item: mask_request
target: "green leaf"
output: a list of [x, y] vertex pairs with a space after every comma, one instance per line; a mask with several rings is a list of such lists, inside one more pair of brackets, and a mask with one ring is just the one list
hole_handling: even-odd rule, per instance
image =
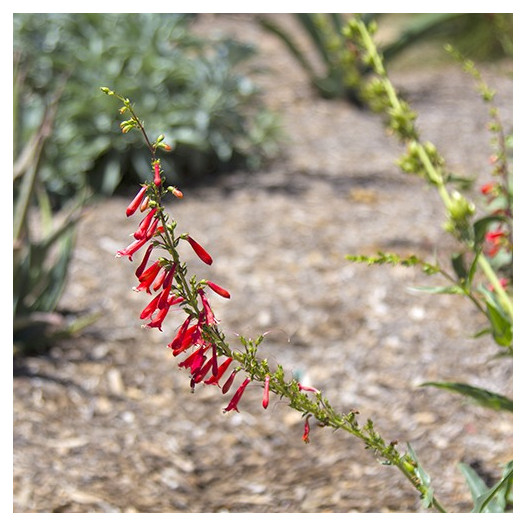
[[459, 280], [465, 281], [468, 276], [468, 272], [465, 265], [464, 258], [464, 253], [454, 254], [451, 259], [453, 269]]
[[459, 466], [465, 478], [472, 495], [474, 506], [471, 513], [502, 513], [506, 511], [507, 497], [511, 492], [513, 480], [513, 463], [512, 461], [507, 464], [502, 477], [492, 488], [488, 488], [484, 481], [480, 477], [472, 467], [462, 463]]
[[485, 289], [481, 289], [485, 299], [487, 317], [491, 325], [492, 335], [496, 343], [505, 347], [510, 347], [513, 343], [513, 325], [507, 314], [502, 308], [500, 304], [495, 301], [493, 294]]
[[480, 254], [480, 250], [475, 252], [476, 253], [469, 270], [467, 284], [467, 286], [470, 290], [478, 267], [477, 263]]
[[425, 292], [431, 294], [457, 294], [462, 295], [466, 293], [463, 288], [459, 286], [455, 285], [450, 286], [446, 286], [426, 287], [422, 286], [420, 287], [412, 287], [411, 289], [416, 291]]
[[503, 410], [513, 412], [513, 401], [506, 397], [490, 391], [467, 384], [452, 382], [427, 382], [420, 385], [422, 387], [430, 386], [451, 391], [471, 398], [479, 405], [496, 410]]
[[423, 506], [427, 508], [431, 507], [433, 504], [433, 496], [434, 492], [431, 486], [431, 479], [427, 472], [423, 468], [420, 463], [417, 456], [410, 443], [407, 443], [408, 452], [408, 456], [413, 460], [416, 465], [415, 471], [419, 478], [424, 489], [422, 492], [423, 501], [422, 502]]
[[[463, 475], [470, 490], [473, 502], [475, 503], [480, 496], [488, 492], [488, 487], [482, 479], [472, 467], [460, 462], [459, 467]], [[489, 503], [484, 511], [487, 512], [496, 512], [503, 511], [498, 509], [496, 503]]]
[[304, 54], [300, 49], [291, 36], [280, 25], [266, 17], [259, 17], [258, 20], [261, 26], [268, 31], [272, 33], [282, 40], [282, 41], [299, 63], [304, 69], [312, 80], [316, 79], [317, 77], [316, 73]]

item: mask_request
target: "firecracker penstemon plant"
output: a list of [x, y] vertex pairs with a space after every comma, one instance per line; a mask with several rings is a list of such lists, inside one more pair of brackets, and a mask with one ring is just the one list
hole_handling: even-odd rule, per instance
[[[103, 92], [117, 98], [121, 103], [120, 113], [126, 117], [120, 124], [123, 133], [136, 129], [143, 137], [151, 156], [152, 180], [144, 183], [126, 210], [128, 218], [138, 212], [142, 215], [130, 245], [117, 253], [117, 257], [127, 257], [130, 261], [144, 250], [135, 274], [138, 282], [134, 290], [144, 292], [149, 300], [140, 315], [145, 327], [161, 329], [170, 311], [184, 312], [186, 316], [173, 335], [168, 345], [179, 366], [188, 370], [192, 391], [198, 383], [234, 393], [224, 412], [239, 411], [238, 406], [245, 390], [255, 385], [262, 387], [262, 408], [267, 409], [271, 393], [287, 401], [290, 407], [300, 412], [304, 418], [303, 439], [308, 444], [311, 423], [346, 431], [361, 441], [384, 465], [397, 467], [418, 492], [424, 506], [442, 512], [447, 511], [434, 494], [429, 477], [409, 443], [405, 452], [399, 451], [397, 442], [384, 440], [369, 418], [364, 425], [359, 423], [359, 411], [354, 409], [346, 413], [336, 412], [320, 390], [303, 385], [295, 379], [288, 379], [282, 366], [271, 369], [267, 361], [257, 355], [263, 336], [254, 339], [240, 338], [243, 350], [234, 350], [226, 339], [214, 314], [208, 295], [210, 291], [224, 298], [230, 298], [229, 292], [214, 282], [188, 275], [187, 268], [178, 251], [180, 242], [188, 243], [205, 265], [212, 265], [212, 257], [202, 245], [187, 233], [177, 233], [177, 223], [164, 211], [165, 198], [183, 198], [182, 191], [172, 186], [166, 186], [159, 151], [170, 151], [162, 135], [151, 142], [129, 99], [104, 86]], [[464, 294], [489, 318], [493, 339], [511, 354], [512, 303], [506, 289], [509, 285], [509, 277], [499, 278], [483, 251], [483, 245], [491, 257], [508, 248], [511, 241], [511, 192], [508, 185], [505, 159], [496, 159], [495, 175], [501, 178], [481, 190], [490, 201], [499, 201], [500, 205], [473, 227], [470, 220], [474, 212], [473, 206], [459, 192], [450, 193], [446, 186], [447, 181], [441, 171], [442, 160], [432, 145], [421, 143], [413, 123], [414, 116], [407, 104], [399, 99], [386, 74], [367, 27], [357, 18], [350, 23], [347, 32], [377, 76], [370, 85], [373, 98], [390, 117], [390, 125], [408, 144], [408, 154], [399, 162], [404, 171], [419, 174], [436, 187], [446, 207], [448, 218], [446, 229], [465, 244], [474, 256], [467, 270], [462, 256], [455, 256], [452, 261], [458, 278], [452, 276], [438, 265], [424, 262], [414, 255], [405, 259], [393, 254], [348, 257], [354, 261], [410, 265], [420, 265], [427, 274], [443, 274], [459, 290], [443, 292]], [[512, 478], [511, 462], [495, 487], [480, 489], [479, 480], [473, 475], [471, 489], [475, 499], [474, 511], [492, 510], [490, 505], [498, 493], [509, 492]], [[507, 399], [464, 385], [447, 385], [443, 382], [440, 386], [478, 398], [486, 396], [486, 405], [496, 404], [505, 409]], [[473, 292], [473, 279], [477, 268], [481, 268], [490, 285], [480, 295]], [[479, 489], [476, 495], [473, 488], [478, 485]]]
[[172, 149], [164, 141], [162, 134], [152, 143], [128, 99], [103, 86], [102, 91], [117, 98], [121, 103], [120, 113], [130, 118], [121, 122], [121, 130], [125, 133], [135, 129], [141, 133], [151, 154], [152, 180], [143, 184], [125, 211], [128, 218], [138, 212], [143, 214], [130, 245], [116, 253], [117, 257], [126, 257], [131, 261], [144, 248], [144, 253], [135, 272], [138, 283], [134, 290], [146, 293], [149, 300], [139, 317], [146, 322], [144, 327], [162, 329], [170, 309], [183, 310], [186, 316], [168, 345], [174, 357], [180, 358], [178, 365], [190, 371], [190, 389], [201, 383], [219, 388], [224, 394], [232, 390], [235, 381], [238, 385], [224, 411], [237, 411], [242, 395], [249, 384], [258, 384], [263, 387], [262, 408], [267, 409], [271, 392], [287, 400], [290, 406], [304, 415], [303, 440], [308, 444], [311, 420], [319, 425], [347, 431], [359, 439], [387, 465], [396, 466], [419, 492], [425, 505], [442, 512], [444, 508], [433, 494], [428, 475], [423, 469], [409, 444], [406, 453], [398, 452], [396, 441], [386, 442], [376, 430], [371, 419], [361, 426], [358, 421], [358, 411], [354, 409], [345, 414], [336, 412], [319, 389], [303, 385], [295, 379], [288, 380], [283, 368], [279, 365], [272, 371], [267, 361], [258, 359], [257, 352], [264, 336], [254, 339], [240, 338], [244, 350], [233, 350], [219, 326], [208, 297], [209, 290], [225, 299], [230, 297], [229, 292], [214, 282], [187, 275], [187, 268], [178, 251], [179, 242], [187, 242], [205, 264], [212, 265], [213, 259], [207, 250], [189, 234], [176, 232], [177, 223], [168, 216], [163, 205], [166, 197], [182, 198], [183, 194], [178, 188], [164, 185], [162, 163], [157, 151]]

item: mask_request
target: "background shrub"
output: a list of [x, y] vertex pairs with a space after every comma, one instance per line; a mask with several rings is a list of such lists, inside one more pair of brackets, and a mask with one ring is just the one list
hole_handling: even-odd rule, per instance
[[208, 41], [191, 34], [193, 16], [176, 14], [14, 14], [14, 38], [15, 68], [18, 73], [17, 97], [19, 101], [15, 115], [15, 156], [37, 128], [58, 86], [64, 84], [53, 133], [42, 155], [41, 176], [53, 198], [55, 206], [76, 193], [86, 181], [94, 192], [112, 193], [124, 179], [141, 180], [149, 169], [139, 149], [139, 138], [130, 136], [120, 143], [110, 144], [111, 133], [117, 125], [107, 100], [99, 90], [99, 85], [111, 85], [118, 89], [125, 87], [130, 96], [141, 100], [141, 112], [154, 134], [162, 122], [167, 142], [177, 141], [178, 147], [165, 160], [166, 172], [177, 178], [194, 178], [237, 166], [256, 168], [277, 151], [277, 120], [262, 106], [256, 85], [239, 71], [237, 66], [248, 61], [255, 53], [254, 47], [231, 40]]

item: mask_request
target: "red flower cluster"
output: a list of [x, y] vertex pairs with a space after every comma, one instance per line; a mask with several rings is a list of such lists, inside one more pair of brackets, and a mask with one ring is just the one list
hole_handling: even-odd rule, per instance
[[[133, 255], [149, 242], [142, 260], [135, 273], [139, 282], [134, 291], [143, 291], [150, 295], [156, 293], [140, 314], [140, 320], [150, 320], [142, 327], [162, 329], [162, 325], [171, 307], [182, 304], [188, 299], [180, 295], [173, 283], [178, 268], [176, 264], [160, 259], [151, 262], [150, 258], [153, 250], [157, 243], [152, 239], [157, 235], [164, 233], [163, 225], [159, 225], [160, 219], [158, 208], [150, 206], [147, 194], [148, 186], [143, 186], [126, 209], [126, 216], [131, 216], [138, 210], [146, 213], [133, 235], [135, 239], [126, 249], [117, 252], [116, 257], [127, 256], [131, 261]], [[198, 314], [189, 314], [177, 331], [172, 341], [168, 346], [172, 351], [173, 357], [189, 352], [186, 358], [179, 363], [180, 367], [188, 369], [190, 373], [190, 385], [192, 389], [199, 383], [219, 386], [220, 381], [233, 361], [232, 357], [227, 357], [219, 364], [216, 345], [207, 341], [205, 328], [215, 326], [217, 321], [202, 285], [196, 291], [199, 298], [200, 308]], [[191, 237], [186, 234], [180, 237], [189, 243], [199, 258], [208, 265], [212, 264], [212, 258], [206, 250]], [[238, 404], [247, 386], [250, 382], [250, 378], [245, 378], [224, 410], [226, 412], [233, 410], [238, 411]], [[230, 298], [230, 293], [220, 286], [210, 281], [204, 281], [205, 286], [224, 298]], [[229, 391], [239, 370], [235, 368], [221, 388], [224, 395]], [[153, 163], [154, 175], [154, 185], [162, 185], [160, 165], [157, 160]], [[268, 405], [268, 390], [266, 394]]]

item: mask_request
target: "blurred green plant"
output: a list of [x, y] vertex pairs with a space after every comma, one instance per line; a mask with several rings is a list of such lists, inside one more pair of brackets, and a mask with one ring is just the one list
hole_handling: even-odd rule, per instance
[[[444, 228], [459, 244], [458, 252], [449, 255], [450, 268], [434, 263], [425, 262], [415, 255], [404, 258], [397, 255], [380, 253], [376, 256], [348, 256], [348, 260], [370, 264], [385, 264], [421, 267], [425, 274], [439, 274], [449, 283], [444, 286], [418, 288], [429, 293], [454, 294], [466, 297], [485, 316], [487, 326], [475, 336], [490, 334], [499, 350], [495, 357], [513, 357], [513, 347], [513, 192], [511, 163], [512, 153], [512, 136], [505, 134], [498, 110], [493, 104], [495, 92], [488, 87], [472, 61], [467, 59], [451, 45], [445, 47], [474, 79], [482, 100], [490, 105], [489, 113], [494, 153], [489, 157], [493, 165], [492, 181], [483, 185], [480, 190], [486, 201], [481, 208], [483, 213], [476, 215], [477, 207], [461, 192], [462, 180], [448, 175], [444, 160], [432, 143], [423, 141], [416, 126], [416, 114], [398, 94], [390, 80], [383, 59], [372, 38], [376, 28], [376, 22], [367, 23], [357, 17], [351, 20], [345, 30], [346, 36], [357, 46], [364, 64], [374, 73], [363, 91], [372, 109], [383, 114], [388, 128], [406, 147], [406, 152], [398, 162], [401, 171], [418, 176], [437, 191], [443, 203], [447, 219]], [[500, 481], [490, 490], [470, 466], [460, 465], [471, 491], [474, 503], [473, 512], [502, 512], [507, 510], [513, 477], [512, 461], [507, 466]], [[461, 394], [479, 405], [499, 411], [513, 411], [513, 401], [504, 396], [466, 383], [440, 381], [421, 384]]]
[[116, 14], [102, 13], [74, 14], [39, 14], [14, 14], [14, 50], [24, 82], [19, 88], [20, 105], [15, 117], [15, 156], [39, 127], [43, 114], [59, 85], [67, 78], [56, 114], [52, 136], [41, 153], [40, 164], [41, 178], [48, 190], [54, 208], [73, 196], [87, 184], [95, 193], [112, 194], [124, 178], [137, 183], [150, 168], [139, 153], [139, 140], [128, 135], [121, 145], [111, 144], [109, 133], [115, 121], [109, 117], [109, 104], [98, 90], [101, 80], [117, 87], [126, 86], [132, 96], [140, 94], [145, 114], [154, 129], [162, 123], [168, 141], [179, 146], [166, 161], [173, 178], [196, 178], [240, 165], [255, 169], [278, 151], [279, 124], [276, 117], [263, 107], [256, 84], [238, 70], [256, 53], [254, 47], [227, 39], [215, 41], [198, 38], [191, 31], [192, 16], [180, 14]]
[[[328, 99], [343, 98], [359, 106], [363, 106], [362, 88], [371, 70], [360, 60], [353, 44], [343, 37], [342, 32], [349, 17], [338, 13], [298, 13], [292, 15], [299, 28], [307, 38], [309, 45], [306, 47], [299, 44], [289, 29], [274, 16], [259, 16], [259, 22], [262, 27], [280, 39], [306, 73], [312, 85], [321, 96]], [[492, 59], [512, 54], [513, 28], [512, 14], [490, 13], [479, 14], [473, 13], [424, 13], [392, 15], [402, 18], [401, 28], [389, 41], [379, 48], [385, 62], [389, 62], [409, 48], [423, 41], [451, 42], [460, 51], [481, 60]], [[380, 19], [385, 15], [369, 13], [361, 16], [365, 22]]]
[[[52, 132], [63, 87], [61, 86], [54, 95], [32, 137], [28, 139], [14, 163], [13, 190], [14, 194], [13, 243], [13, 291], [14, 351], [34, 352], [41, 351], [58, 338], [70, 336], [93, 320], [92, 316], [68, 320], [64, 315], [54, 312], [63, 291], [74, 246], [76, 227], [88, 195], [85, 187], [58, 217], [52, 210], [50, 197], [41, 178], [41, 158]], [[22, 81], [19, 70], [15, 69], [14, 107], [16, 114], [20, 104], [18, 87]]]
[[499, 481], [489, 488], [484, 481], [471, 466], [464, 463], [460, 463], [459, 467], [466, 480], [471, 493], [474, 504], [472, 511], [474, 513], [479, 513], [483, 512], [490, 513], [504, 513], [512, 510], [513, 506], [513, 461], [509, 461], [506, 465]]
[[339, 98], [346, 98], [354, 102], [359, 103], [357, 88], [360, 84], [360, 80], [362, 73], [352, 52], [343, 36], [342, 32], [345, 22], [344, 16], [338, 13], [328, 14], [320, 14], [298, 13], [292, 15], [308, 39], [317, 57], [310, 58], [308, 50], [303, 49], [296, 41], [291, 32], [286, 29], [285, 25], [279, 22], [276, 17], [262, 16], [258, 18], [260, 25], [267, 31], [273, 34], [280, 39], [306, 73], [312, 85], [321, 96], [328, 99]]

